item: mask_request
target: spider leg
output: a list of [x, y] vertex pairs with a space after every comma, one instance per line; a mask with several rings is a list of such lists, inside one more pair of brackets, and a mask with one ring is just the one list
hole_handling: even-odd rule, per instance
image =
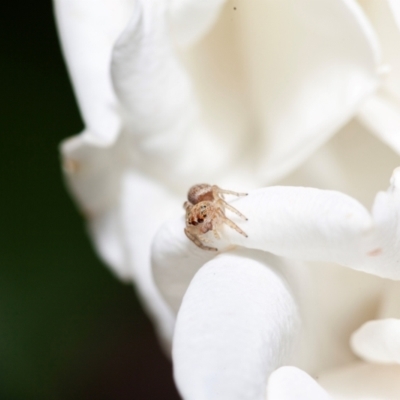
[[218, 214], [223, 222], [236, 231], [246, 237], [248, 237], [248, 235], [238, 226], [232, 221], [231, 220], [227, 218], [221, 209], [219, 209], [218, 212]]
[[241, 213], [236, 209], [229, 204], [224, 200], [222, 199], [220, 199], [216, 202], [219, 204], [223, 205], [223, 207], [227, 208], [227, 209], [236, 214], [243, 219], [247, 221], [249, 219]]
[[218, 251], [218, 249], [213, 247], [205, 246], [202, 242], [197, 235], [192, 234], [186, 227], [184, 230], [184, 231], [186, 235], [195, 245], [204, 250], [213, 251]]
[[212, 188], [213, 193], [214, 197], [220, 197], [217, 195], [222, 194], [227, 194], [234, 195], [239, 197], [249, 195], [246, 193], [241, 193], [223, 189], [219, 188], [217, 185], [213, 185]]
[[216, 239], [220, 239], [220, 236], [217, 229], [215, 228], [217, 227], [214, 227], [213, 232], [214, 236]]

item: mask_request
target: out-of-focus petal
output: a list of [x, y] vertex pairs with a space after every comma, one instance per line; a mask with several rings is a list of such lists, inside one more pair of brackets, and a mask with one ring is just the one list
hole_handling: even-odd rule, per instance
[[394, 19], [399, 29], [400, 29], [400, 3], [396, 0], [388, 0], [388, 3], [390, 7], [393, 14]]
[[278, 369], [271, 374], [268, 381], [267, 400], [327, 400], [331, 399], [327, 392], [313, 379], [305, 372], [295, 367], [285, 366]]
[[325, 372], [319, 375], [318, 380], [319, 382], [335, 400], [398, 400], [400, 397], [400, 366], [394, 365], [390, 366], [386, 366], [375, 364], [359, 363], [355, 363], [348, 366], [331, 371]]
[[112, 143], [117, 137], [120, 127], [120, 117], [118, 113], [117, 101], [112, 86], [110, 75], [111, 54], [114, 43], [126, 25], [131, 14], [134, 0], [54, 0], [58, 28], [64, 54], [77, 98], [91, 142], [100, 145], [106, 145]]
[[400, 13], [398, 1], [382, 0], [378, 1], [374, 0], [362, 0], [360, 2], [369, 19], [372, 23], [374, 30], [377, 34], [382, 50], [382, 59], [383, 65], [387, 66], [389, 71], [382, 79], [382, 86], [389, 93], [397, 97], [397, 101], [400, 101], [400, 54], [398, 50], [400, 46], [400, 26], [399, 15]]
[[122, 226], [121, 222], [120, 207], [114, 206], [89, 219], [88, 224], [88, 230], [98, 254], [117, 276], [120, 279], [127, 282], [132, 280], [132, 272], [127, 257], [127, 250], [125, 246], [122, 234]]
[[393, 318], [400, 319], [400, 282], [386, 282], [385, 289], [382, 296], [381, 303], [378, 315], [378, 317], [384, 319], [389, 318]]
[[213, 24], [219, 16], [220, 10], [227, 0], [171, 0], [169, 7], [169, 16], [170, 28], [174, 39], [179, 46], [187, 46], [192, 44], [198, 40], [209, 31]]
[[88, 217], [92, 217], [108, 209], [117, 203], [120, 192], [120, 183], [121, 165], [119, 157], [116, 156], [117, 149], [115, 146], [101, 147], [93, 146], [91, 142], [91, 133], [86, 131], [81, 134], [67, 139], [62, 142], [61, 149], [63, 168], [67, 181], [67, 183], [74, 195], [83, 213]]
[[253, 104], [257, 112], [260, 141], [255, 142], [261, 158], [258, 171], [266, 179], [277, 179], [297, 166], [351, 118], [362, 100], [376, 88], [378, 83], [377, 66], [379, 62], [379, 48], [372, 28], [361, 8], [352, 0], [288, 0], [276, 1], [251, 0], [239, 3], [235, 14], [241, 27], [242, 49], [253, 96]]
[[[308, 261], [317, 261], [334, 262], [351, 268], [387, 278], [400, 280], [399, 254], [400, 244], [400, 181], [400, 169], [395, 169], [391, 179], [391, 185], [387, 192], [379, 192], [376, 197], [371, 216], [365, 208], [356, 200], [339, 192], [300, 187], [270, 187], [253, 191], [247, 196], [234, 200], [231, 204], [247, 217], [249, 221], [244, 221], [226, 211], [228, 216], [249, 236], [243, 236], [225, 225], [221, 228], [223, 240], [219, 243], [210, 235], [210, 245], [224, 250], [226, 246], [237, 245], [261, 250], [285, 257]], [[174, 257], [187, 256], [189, 252], [190, 241], [184, 235], [184, 218], [168, 221], [160, 230], [169, 230], [175, 244], [168, 256], [175, 252]]]
[[400, 320], [392, 318], [390, 319], [386, 319], [369, 321], [362, 325], [351, 337], [351, 345], [354, 352], [366, 361], [378, 363], [395, 363], [400, 364]]
[[139, 295], [144, 301], [144, 305], [153, 320], [166, 348], [170, 347], [172, 339], [175, 317], [155, 285], [152, 275], [150, 262], [151, 256], [151, 243], [160, 223], [171, 216], [176, 210], [181, 208], [181, 201], [157, 182], [133, 170], [127, 170], [122, 179], [121, 189], [120, 212], [122, 237], [121, 241], [125, 246], [131, 274]]
[[392, 96], [384, 92], [380, 91], [373, 95], [372, 95], [363, 103], [358, 112], [358, 116], [362, 122], [364, 124], [379, 138], [400, 155], [400, 98], [397, 100]]
[[236, 251], [219, 256], [202, 267], [193, 279], [185, 295], [176, 323], [173, 347], [174, 376], [182, 396], [187, 400], [196, 399], [219, 400], [265, 400], [267, 376], [285, 361], [298, 328], [298, 317], [296, 305], [281, 277], [274, 272], [263, 260], [263, 255], [254, 258], [256, 252]]
[[370, 97], [360, 108], [359, 115], [361, 121], [369, 127], [373, 133], [390, 146], [398, 153], [400, 153], [400, 53], [398, 50], [400, 46], [400, 10], [398, 1], [382, 0], [383, 1], [363, 0], [361, 3], [364, 9], [372, 23], [382, 46], [383, 58], [383, 62], [388, 71], [382, 76], [382, 88], [377, 94]]
[[173, 49], [166, 27], [166, 3], [158, 0], [136, 1], [134, 14], [127, 28], [119, 38], [113, 50], [112, 75], [115, 89], [123, 108], [124, 119], [127, 125], [127, 134], [131, 141], [127, 146], [133, 151], [128, 155], [140, 168], [174, 187], [193, 184], [193, 181], [210, 179], [218, 170], [221, 175], [225, 172], [222, 168], [231, 156], [228, 146], [222, 145], [201, 123], [190, 80], [180, 65]]
[[61, 146], [64, 168], [68, 185], [78, 201], [83, 213], [87, 217], [89, 230], [99, 254], [115, 273], [120, 278], [126, 281], [133, 280], [141, 297], [154, 320], [166, 347], [171, 344], [174, 321], [174, 316], [160, 295], [152, 279], [150, 265], [150, 248], [152, 239], [160, 224], [181, 206], [181, 200], [177, 199], [160, 184], [140, 173], [131, 171], [128, 167], [122, 165], [123, 160], [120, 141], [106, 148], [92, 146], [85, 141], [86, 133], [66, 140]]
[[279, 181], [279, 185], [290, 186], [302, 186], [306, 181], [308, 186], [323, 189], [336, 190], [347, 194], [355, 198], [368, 208], [373, 204], [376, 193], [387, 189], [387, 181], [393, 170], [400, 165], [400, 156], [363, 126], [358, 119], [354, 119], [338, 132], [324, 145], [312, 155], [299, 167], [283, 180]]

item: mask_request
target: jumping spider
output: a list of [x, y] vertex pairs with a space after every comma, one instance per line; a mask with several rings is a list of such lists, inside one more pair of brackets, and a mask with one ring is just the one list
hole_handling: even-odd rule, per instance
[[204, 250], [216, 251], [219, 249], [204, 245], [203, 242], [210, 241], [203, 237], [207, 232], [212, 231], [216, 239], [220, 238], [218, 229], [223, 222], [247, 238], [247, 234], [232, 221], [225, 216], [225, 209], [227, 209], [244, 219], [247, 220], [245, 216], [226, 202], [223, 196], [225, 194], [229, 194], [237, 196], [246, 196], [246, 193], [239, 193], [222, 189], [215, 185], [203, 184], [199, 184], [191, 187], [188, 193], [188, 200], [183, 205], [186, 212], [186, 227], [184, 231], [187, 237], [200, 248]]

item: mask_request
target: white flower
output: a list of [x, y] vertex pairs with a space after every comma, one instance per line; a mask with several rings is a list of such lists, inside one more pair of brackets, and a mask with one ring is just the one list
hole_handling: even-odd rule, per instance
[[[167, 347], [173, 342], [174, 375], [183, 398], [209, 400], [264, 399], [267, 391], [268, 399], [322, 399], [330, 396], [306, 373], [294, 367], [277, 368], [288, 363], [313, 374], [332, 396], [343, 399], [400, 398], [399, 367], [387, 363], [399, 363], [398, 321], [400, 309], [394, 298], [399, 286], [378, 277], [400, 280], [399, 171], [394, 172], [389, 190], [377, 194], [371, 213], [367, 211], [377, 191], [384, 189], [391, 171], [399, 164], [400, 140], [400, 6], [396, 0], [92, 0], [55, 0], [55, 8], [63, 49], [86, 128], [84, 132], [65, 141], [61, 147], [67, 183], [88, 220], [89, 231], [100, 255], [121, 279], [133, 280]], [[183, 235], [182, 204], [189, 186], [202, 182], [215, 183], [230, 190], [250, 190], [248, 197], [236, 200], [235, 206], [250, 219], [239, 223], [249, 239], [224, 229], [222, 244], [239, 246], [216, 255], [199, 249]], [[367, 362], [358, 362], [349, 345], [350, 334], [360, 328], [351, 338], [352, 350]], [[275, 186], [254, 190], [271, 184], [308, 186], [303, 188]]]

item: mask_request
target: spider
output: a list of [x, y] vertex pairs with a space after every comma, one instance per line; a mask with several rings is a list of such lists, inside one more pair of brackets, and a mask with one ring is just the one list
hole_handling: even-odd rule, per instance
[[214, 251], [218, 251], [217, 248], [204, 245], [203, 242], [209, 242], [204, 236], [207, 232], [212, 231], [216, 239], [220, 239], [218, 228], [224, 223], [247, 238], [249, 236], [232, 221], [225, 216], [225, 209], [227, 209], [244, 219], [247, 220], [245, 216], [226, 202], [223, 196], [225, 194], [229, 194], [237, 196], [246, 196], [246, 193], [239, 193], [222, 189], [215, 185], [203, 184], [198, 184], [191, 187], [188, 193], [188, 200], [183, 205], [186, 212], [186, 227], [184, 231], [187, 237], [200, 248], [204, 250]]

